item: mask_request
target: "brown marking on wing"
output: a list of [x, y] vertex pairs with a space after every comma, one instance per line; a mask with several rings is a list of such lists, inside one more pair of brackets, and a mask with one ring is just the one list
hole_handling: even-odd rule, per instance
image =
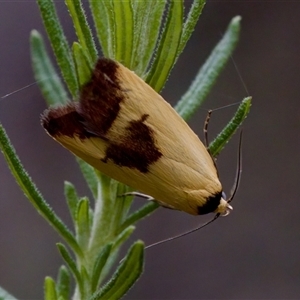
[[155, 143], [153, 130], [143, 123], [150, 116], [145, 114], [139, 120], [135, 121], [131, 121], [126, 128], [126, 132], [122, 139], [121, 143], [111, 143], [108, 147], [106, 151], [106, 156], [102, 161], [106, 163], [111, 160], [116, 164], [123, 167], [135, 168], [136, 169], [143, 173], [147, 173], [149, 170], [149, 166], [158, 160], [162, 155], [162, 154], [156, 146]]
[[118, 77], [118, 63], [112, 60], [105, 58], [101, 58], [97, 62], [89, 82], [83, 86], [80, 95], [80, 103], [77, 112], [84, 117], [84, 123], [86, 130], [96, 135], [103, 137], [111, 127], [114, 121], [117, 117], [120, 111], [120, 104], [124, 99], [124, 91], [122, 91]]
[[102, 58], [97, 61], [90, 80], [81, 89], [79, 102], [75, 103], [70, 103], [65, 106], [55, 108], [51, 108], [45, 111], [41, 118], [42, 124], [51, 136], [62, 134], [72, 137], [77, 134], [81, 139], [88, 138], [92, 136], [96, 136], [105, 139], [105, 135], [110, 128], [120, 112], [120, 104], [124, 99], [124, 93], [120, 86], [118, 76], [118, 63], [110, 59]]
[[97, 137], [107, 140], [108, 146], [105, 152], [105, 156], [101, 161], [106, 162], [111, 161], [120, 166], [134, 168], [143, 173], [147, 173], [149, 166], [158, 160], [163, 155], [155, 145], [154, 133], [152, 129], [144, 123], [149, 116], [145, 114], [138, 120], [130, 121], [124, 131], [119, 140], [110, 141], [106, 134], [113, 124], [121, 110], [120, 103], [124, 100], [126, 93], [121, 89], [118, 77], [118, 64], [112, 60], [106, 59], [99, 59], [93, 72], [91, 80], [83, 87], [80, 96], [80, 101], [77, 103], [71, 103], [63, 107], [51, 108], [45, 111], [42, 117], [42, 124], [51, 136], [64, 135], [71, 137], [77, 136], [81, 139], [85, 139], [91, 137]]
[[49, 134], [54, 137], [61, 135], [65, 135], [71, 137], [77, 135], [82, 139], [87, 138], [92, 136], [92, 134], [86, 131], [83, 124], [84, 120], [77, 112], [78, 103], [73, 102], [61, 107], [52, 108], [45, 110], [41, 117], [41, 121], [42, 125]]

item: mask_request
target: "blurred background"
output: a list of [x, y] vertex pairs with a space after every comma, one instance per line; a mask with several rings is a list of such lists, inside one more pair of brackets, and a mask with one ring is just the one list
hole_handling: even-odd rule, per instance
[[[300, 127], [300, 25], [300, 1], [208, 1], [195, 31], [172, 73], [163, 92], [164, 98], [174, 104], [188, 87], [196, 73], [222, 35], [231, 19], [237, 15], [242, 15], [242, 30], [239, 44], [234, 54], [234, 58], [253, 101], [252, 110], [244, 125], [243, 158], [243, 173], [241, 186], [233, 203], [234, 210], [227, 218], [221, 218], [208, 227], [187, 237], [146, 250], [146, 264], [143, 276], [127, 295], [126, 299], [291, 299], [300, 298], [300, 230], [299, 173], [300, 149], [299, 135]], [[17, 186], [2, 156], [0, 157], [0, 285], [19, 299], [41, 299], [43, 295], [43, 283], [45, 275], [56, 277], [58, 268], [63, 263], [54, 244], [61, 240], [54, 230], [38, 215]], [[48, 137], [40, 125], [39, 116], [46, 107], [37, 86], [33, 85], [0, 101], [0, 118], [24, 165], [42, 193], [62, 219], [71, 224], [63, 195], [63, 181], [68, 180], [76, 185], [81, 195], [90, 195], [72, 155]], [[45, 36], [38, 9], [34, 1], [0, 1], [0, 97], [34, 82], [31, 68], [29, 48], [29, 34], [32, 29], [38, 29]], [[174, 235], [203, 223], [208, 218], [190, 216], [183, 213], [160, 208], [153, 215], [139, 223], [136, 231], [130, 242], [140, 238], [149, 244]], [[230, 61], [203, 107], [215, 108], [240, 101], [248, 95], [234, 67]], [[224, 188], [228, 195], [233, 182], [236, 168], [237, 136], [227, 146], [218, 159], [218, 166]], [[229, 119], [237, 107], [217, 111], [213, 114], [210, 125], [210, 138], [214, 137]], [[56, 2], [58, 11], [70, 42], [75, 39], [72, 26], [62, 0]], [[206, 111], [200, 110], [189, 122], [194, 131], [202, 138], [202, 129]]]

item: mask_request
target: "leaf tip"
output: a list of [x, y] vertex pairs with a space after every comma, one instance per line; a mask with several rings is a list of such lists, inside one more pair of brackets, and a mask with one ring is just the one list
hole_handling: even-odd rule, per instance
[[240, 24], [240, 23], [242, 19], [242, 17], [238, 15], [239, 16], [236, 16], [231, 20], [231, 24]]

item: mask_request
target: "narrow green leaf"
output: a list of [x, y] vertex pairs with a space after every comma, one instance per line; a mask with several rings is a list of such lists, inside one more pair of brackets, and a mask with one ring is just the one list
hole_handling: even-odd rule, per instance
[[128, 211], [129, 210], [133, 200], [133, 196], [119, 197], [122, 195], [132, 190], [133, 189], [115, 180], [111, 179], [110, 182], [110, 196], [112, 204], [113, 210], [112, 218], [111, 219], [111, 223], [114, 224], [114, 227], [111, 227], [111, 231], [114, 235], [117, 232], [119, 227], [126, 215]]
[[166, 1], [162, 0], [154, 0], [150, 1], [132, 1], [133, 8], [134, 20], [134, 31], [133, 40], [132, 59], [130, 67], [138, 76], [144, 77], [148, 66], [152, 57], [157, 40], [159, 35], [162, 18], [166, 3]]
[[183, 17], [183, 5], [182, 1], [171, 0], [167, 18], [165, 26], [161, 37], [159, 43], [154, 61], [147, 76], [146, 81], [152, 88], [158, 92], [162, 89], [164, 85], [175, 62], [181, 38], [182, 27]]
[[240, 22], [241, 18], [239, 16], [234, 18], [233, 18], [227, 29], [226, 33], [221, 40], [214, 49], [209, 57], [199, 71], [196, 77], [191, 85], [185, 94], [181, 98], [175, 107], [176, 111], [180, 114], [183, 119], [188, 120], [193, 114], [196, 110], [203, 102], [210, 91], [216, 80], [219, 75], [220, 74], [235, 48], [238, 41], [240, 29]]
[[91, 191], [94, 198], [97, 199], [98, 195], [98, 183], [99, 181], [97, 176], [93, 167], [92, 167], [88, 164], [79, 158], [76, 157], [76, 159], [79, 165], [81, 171]]
[[132, 50], [133, 42], [133, 24], [134, 26], [133, 17], [133, 13], [131, 4], [131, 0], [123, 0], [121, 1], [114, 1], [113, 3], [115, 18], [115, 34], [116, 48], [115, 59], [125, 65], [125, 66], [130, 68], [131, 58], [132, 54], [133, 54]]
[[10, 294], [5, 290], [1, 287], [0, 288], [0, 300], [17, 300], [17, 298], [16, 298]]
[[81, 299], [84, 299], [84, 294], [83, 281], [82, 281], [80, 273], [77, 267], [75, 262], [69, 253], [69, 252], [66, 247], [62, 244], [60, 243], [58, 243], [56, 244], [61, 255], [67, 265], [72, 273], [80, 291]]
[[77, 96], [78, 88], [78, 83], [77, 81], [74, 63], [72, 57], [71, 51], [65, 36], [61, 25], [57, 15], [53, 0], [37, 0], [45, 27], [58, 63], [64, 79], [67, 85], [70, 92], [74, 98]]
[[223, 129], [209, 146], [209, 149], [212, 156], [216, 157], [224, 147], [245, 119], [250, 111], [252, 97], [246, 97], [241, 103], [238, 108], [235, 114], [228, 124]]
[[70, 286], [71, 282], [70, 278], [70, 274], [67, 268], [63, 265], [62, 265], [59, 270], [56, 286], [57, 296], [58, 294], [58, 300], [61, 298], [66, 300], [70, 299]]
[[120, 231], [131, 225], [132, 225], [143, 218], [147, 216], [157, 209], [159, 207], [160, 207], [158, 203], [157, 202], [149, 201], [149, 202], [136, 211], [135, 211], [130, 215], [127, 218], [123, 223], [120, 228]]
[[79, 201], [78, 205], [76, 221], [76, 226], [77, 240], [79, 244], [82, 249], [85, 249], [88, 244], [90, 235], [90, 231], [89, 210], [89, 200], [85, 197]]
[[103, 281], [107, 276], [110, 272], [111, 268], [115, 265], [116, 259], [118, 258], [119, 252], [121, 245], [125, 243], [131, 235], [135, 229], [135, 227], [134, 226], [130, 226], [126, 228], [115, 238], [115, 239], [109, 256], [104, 267], [103, 267], [100, 279], [100, 281]]
[[102, 289], [95, 293], [89, 300], [112, 299], [116, 300], [123, 297], [133, 285], [141, 275], [143, 271], [144, 247], [144, 243], [141, 241], [136, 241], [133, 245], [128, 252], [126, 256], [110, 280], [104, 285]]
[[65, 181], [64, 184], [64, 194], [67, 201], [68, 206], [73, 220], [75, 220], [76, 219], [77, 207], [79, 199], [79, 197], [76, 190], [74, 185], [71, 183], [67, 181]]
[[87, 22], [86, 16], [82, 5], [81, 0], [64, 0], [67, 6], [70, 14], [72, 18], [75, 30], [80, 44], [82, 45], [83, 51], [88, 60], [90, 64], [94, 64], [98, 56], [96, 48], [90, 28]]
[[114, 216], [114, 210], [115, 208], [113, 199], [111, 196], [111, 178], [103, 174], [99, 171], [95, 170], [99, 181], [99, 185], [98, 196], [96, 197], [94, 213], [94, 218], [93, 225], [91, 230], [90, 249], [90, 255], [93, 257], [97, 256], [99, 250], [98, 249], [108, 242], [110, 242], [112, 232], [111, 228], [116, 225], [112, 221], [112, 216]]
[[48, 105], [63, 104], [67, 103], [68, 95], [51, 61], [46, 49], [42, 36], [36, 30], [32, 30], [30, 37], [31, 53], [32, 66], [33, 68], [35, 78], [42, 93], [44, 98]]
[[183, 28], [182, 34], [179, 47], [178, 48], [177, 55], [177, 59], [182, 52], [185, 47], [187, 42], [190, 38], [194, 30], [205, 4], [205, 0], [194, 0], [191, 7], [189, 12], [187, 18], [184, 23]]
[[98, 39], [101, 44], [102, 51], [105, 57], [108, 57], [115, 60], [115, 22], [113, 4], [113, 0], [99, 1], [89, 0], [91, 12], [92, 12], [93, 18], [95, 25]]
[[79, 247], [73, 235], [62, 221], [54, 212], [47, 202], [46, 202], [41, 194], [25, 170], [16, 154], [14, 149], [10, 142], [8, 137], [4, 129], [0, 123], [0, 149], [3, 154], [10, 169], [16, 181], [19, 185], [24, 193], [31, 203], [37, 210], [54, 228], [65, 240], [72, 249], [80, 256], [82, 255], [81, 249]]
[[113, 249], [112, 250], [118, 249], [131, 235], [135, 229], [135, 228], [136, 227], [131, 225], [126, 228], [119, 234], [115, 240], [113, 245]]
[[105, 245], [99, 254], [95, 261], [95, 262], [92, 273], [91, 280], [91, 287], [92, 293], [95, 292], [100, 283], [101, 273], [106, 263], [111, 251], [112, 246], [111, 242], [110, 244]]
[[126, 195], [128, 196], [122, 196], [126, 193], [133, 191], [134, 190], [130, 187], [118, 182], [117, 191], [117, 192], [115, 195], [116, 202], [122, 204], [122, 210], [120, 218], [118, 221], [118, 228], [122, 222], [127, 218], [127, 215], [131, 207], [134, 197], [132, 196]]
[[77, 75], [80, 87], [81, 87], [85, 84], [90, 80], [93, 67], [83, 50], [82, 46], [78, 43], [75, 42], [72, 49], [76, 68]]
[[47, 300], [57, 300], [57, 295], [56, 291], [55, 282], [52, 278], [47, 276], [45, 279], [44, 284], [44, 299]]

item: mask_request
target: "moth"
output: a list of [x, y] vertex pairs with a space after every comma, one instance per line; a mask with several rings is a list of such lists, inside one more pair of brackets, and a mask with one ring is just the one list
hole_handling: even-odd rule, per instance
[[44, 128], [49, 135], [63, 146], [101, 172], [149, 196], [163, 206], [195, 215], [200, 215], [212, 212], [225, 216], [232, 208], [225, 198], [214, 161], [205, 146], [187, 124], [163, 98], [131, 70], [117, 62], [106, 58], [100, 58], [95, 65], [90, 81], [82, 87], [78, 101], [62, 106], [49, 108], [42, 114], [41, 121]]

